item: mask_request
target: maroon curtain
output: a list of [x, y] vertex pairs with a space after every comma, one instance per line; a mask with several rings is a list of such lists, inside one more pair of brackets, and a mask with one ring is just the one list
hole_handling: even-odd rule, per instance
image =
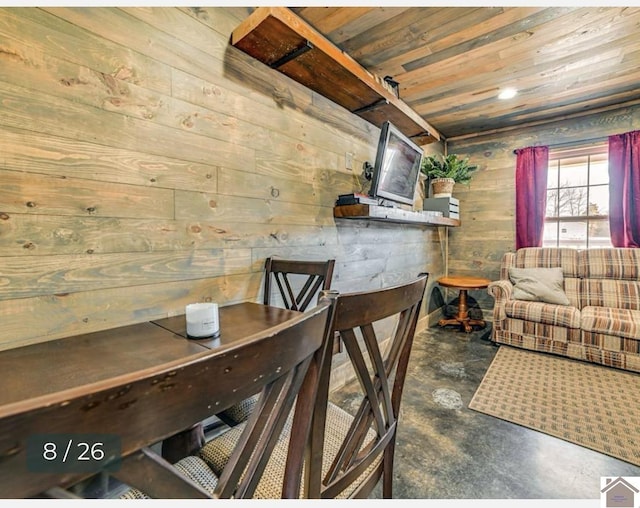
[[609, 213], [610, 231], [613, 247], [640, 247], [640, 131], [633, 131], [609, 137], [609, 185], [610, 195], [609, 202], [610, 206]]
[[514, 150], [517, 156], [516, 169], [516, 249], [527, 247], [538, 247], [542, 246], [546, 208], [548, 161], [549, 150], [547, 146], [536, 146]]

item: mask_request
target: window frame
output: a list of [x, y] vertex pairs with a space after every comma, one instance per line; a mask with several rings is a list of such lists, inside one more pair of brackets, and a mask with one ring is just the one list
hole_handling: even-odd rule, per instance
[[[586, 223], [586, 236], [584, 240], [585, 248], [593, 248], [590, 244], [592, 237], [589, 233], [589, 224], [608, 221], [610, 214], [589, 214], [589, 199], [590, 191], [597, 187], [609, 187], [609, 183], [591, 184], [591, 171], [592, 157], [605, 155], [608, 165], [608, 143], [603, 141], [587, 145], [575, 146], [564, 148], [550, 148], [549, 153], [547, 176], [554, 170], [558, 172], [558, 180], [552, 188], [547, 180], [547, 199], [550, 191], [554, 190], [558, 191], [558, 201], [561, 190], [586, 188], [586, 215], [561, 215], [558, 208], [558, 216], [549, 216], [545, 210], [545, 227], [549, 224], [556, 224], [555, 244], [551, 245], [543, 239], [543, 247], [575, 248], [569, 245], [562, 245], [560, 230], [561, 225], [567, 223]], [[587, 156], [587, 183], [568, 187], [560, 187], [561, 174], [560, 169], [562, 160]], [[609, 247], [612, 247], [611, 240], [609, 235]], [[547, 210], [549, 204], [547, 201]]]

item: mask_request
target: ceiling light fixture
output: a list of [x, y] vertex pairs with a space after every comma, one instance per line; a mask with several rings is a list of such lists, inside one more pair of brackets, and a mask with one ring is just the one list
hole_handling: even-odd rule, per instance
[[518, 92], [515, 88], [509, 87], [504, 89], [499, 93], [498, 98], [502, 100], [510, 99], [516, 96]]

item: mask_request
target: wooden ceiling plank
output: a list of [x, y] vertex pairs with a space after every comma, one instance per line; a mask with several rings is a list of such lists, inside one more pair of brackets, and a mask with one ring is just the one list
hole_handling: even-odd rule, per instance
[[[599, 96], [584, 100], [580, 100], [580, 111], [586, 111], [616, 105], [621, 106], [637, 99], [637, 95], [633, 89], [628, 89], [613, 93], [607, 97]], [[539, 118], [543, 118], [551, 111], [555, 116], [559, 116], [570, 113], [575, 111], [575, 103], [567, 103], [563, 102], [559, 104], [549, 104], [548, 108], [540, 110], [532, 114], [527, 114], [525, 118], [522, 118], [517, 114], [510, 116], [506, 116], [506, 120], [517, 122], [535, 120]]]
[[482, 25], [497, 15], [505, 12], [503, 7], [472, 9], [446, 20], [430, 20], [428, 25], [416, 23], [410, 26], [398, 37], [389, 41], [386, 48], [381, 47], [378, 51], [372, 51], [370, 55], [357, 57], [366, 68], [375, 68], [378, 64], [398, 55], [404, 55], [409, 52], [418, 44], [429, 45], [450, 33], [456, 33], [470, 24]]
[[[612, 47], [610, 50], [592, 54], [590, 59], [583, 59], [577, 63], [571, 62], [570, 59], [555, 66], [542, 69], [538, 67], [530, 74], [523, 71], [510, 82], [520, 90], [519, 95], [527, 98], [530, 102], [536, 100], [544, 104], [551, 95], [565, 94], [569, 93], [575, 96], [587, 91], [589, 83], [604, 94], [609, 92], [602, 82], [603, 79], [609, 79], [621, 72], [625, 73], [626, 77], [632, 81], [640, 81], [640, 70], [636, 60], [629, 63], [624, 63], [624, 56], [621, 48]], [[472, 101], [479, 101], [484, 98], [479, 94], [472, 98], [473, 91], [478, 85], [466, 84], [467, 97], [461, 96], [441, 95], [439, 100], [430, 100], [424, 103], [428, 105], [427, 111], [433, 112], [438, 108], [445, 111], [452, 101], [457, 103], [468, 102], [473, 107]]]
[[307, 6], [303, 7], [292, 7], [291, 11], [295, 13], [319, 31], [323, 33], [327, 31], [327, 27], [321, 25], [328, 22], [326, 20], [331, 18], [334, 13], [344, 8], [338, 6], [328, 7], [310, 7]]
[[[396, 77], [409, 89], [414, 84], [424, 83], [426, 74], [431, 80], [435, 77], [445, 77], [453, 71], [463, 69], [469, 73], [469, 68], [473, 68], [475, 74], [484, 72], [482, 67], [486, 65], [493, 71], [497, 67], [490, 65], [498, 59], [505, 68], [511, 65], [517, 65], [528, 57], [537, 53], [537, 49], [564, 35], [569, 25], [575, 29], [576, 18], [583, 17], [587, 14], [594, 16], [602, 14], [588, 12], [588, 10], [574, 9], [565, 11], [562, 15], [552, 19], [548, 19], [546, 23], [537, 25], [536, 29], [529, 28], [505, 37], [500, 37], [494, 34], [492, 42], [485, 44], [475, 44], [475, 48], [458, 47], [458, 53], [450, 55], [448, 59], [441, 59], [421, 68]], [[500, 34], [511, 33], [510, 30]], [[550, 15], [548, 8], [545, 14]], [[412, 95], [405, 92], [406, 96]]]
[[[508, 77], [515, 79], [515, 74], [520, 71], [533, 72], [534, 63], [538, 48], [542, 48], [547, 44], [551, 44], [566, 33], [566, 29], [562, 29], [556, 26], [556, 22], [550, 22], [531, 33], [527, 31], [519, 41], [503, 40], [479, 50], [474, 51], [435, 65], [431, 65], [423, 69], [421, 75], [414, 71], [412, 81], [403, 80], [403, 76], [396, 77], [406, 89], [401, 87], [403, 96], [410, 104], [419, 101], [428, 101], [437, 91], [440, 86], [445, 86], [452, 83], [463, 83], [466, 77], [487, 75], [495, 87], [495, 76]], [[475, 72], [468, 72], [469, 65], [473, 67]], [[411, 82], [419, 84], [409, 89]], [[554, 66], [551, 54], [548, 60]], [[570, 20], [562, 20], [564, 26]], [[594, 13], [601, 17], [602, 13]], [[577, 58], [574, 53], [571, 58]], [[481, 88], [487, 88], [486, 84]]]
[[408, 7], [377, 7], [373, 9], [366, 14], [346, 24], [338, 30], [335, 30], [327, 34], [334, 43], [340, 46], [346, 41], [348, 41], [365, 31], [369, 29], [396, 17], [410, 8]]
[[[534, 34], [530, 41], [532, 46], [527, 54], [534, 63], [548, 62], [580, 54], [586, 54], [590, 50], [596, 52], [602, 47], [615, 40], [636, 32], [637, 26], [640, 21], [640, 9], [632, 16], [616, 16], [615, 21], [611, 19], [611, 10], [619, 10], [615, 8], [596, 10], [583, 14], [575, 19], [574, 30], [574, 41], [577, 42], [570, 51], [565, 51], [565, 47], [569, 46], [566, 36], [569, 19], [563, 21], [560, 26], [551, 23], [543, 27]], [[507, 61], [515, 59], [523, 52], [510, 47], [502, 49], [499, 53], [500, 58]], [[610, 38], [598, 37], [586, 39], [586, 35], [592, 30], [598, 30], [602, 25], [607, 25]], [[585, 37], [584, 43], [579, 43], [581, 37]]]
[[[621, 71], [635, 74], [635, 78], [640, 81], [640, 67], [636, 58], [631, 58], [629, 63], [623, 65], [624, 49], [616, 44], [597, 53], [586, 51], [584, 57], [574, 59], [567, 57], [563, 61], [523, 69], [518, 73], [512, 73], [504, 81], [484, 82], [481, 76], [449, 87], [448, 91], [443, 90], [438, 94], [434, 94], [425, 100], [412, 102], [412, 107], [420, 114], [438, 117], [443, 112], [452, 110], [452, 104], [457, 105], [457, 110], [465, 108], [471, 116], [474, 108], [479, 108], [485, 100], [495, 100], [495, 96], [500, 86], [511, 84], [519, 89], [521, 97], [531, 101], [534, 95], [539, 96], [539, 101], [545, 103], [550, 95], [561, 93], [567, 88], [584, 87], [587, 81], [599, 80]], [[636, 36], [628, 36], [629, 43], [636, 43]], [[595, 81], [595, 87], [599, 86], [605, 94], [607, 90]], [[581, 93], [578, 89], [573, 94]]]
[[532, 31], [534, 28], [543, 26], [548, 23], [576, 10], [575, 8], [563, 7], [545, 9], [532, 15], [525, 19], [502, 27], [486, 35], [433, 54], [433, 55], [407, 63], [403, 66], [408, 73], [415, 70], [432, 66], [438, 62], [447, 61], [458, 56], [481, 52], [486, 53], [489, 47], [496, 43], [503, 43], [510, 40], [519, 34]]
[[345, 7], [327, 8], [307, 7], [299, 10], [293, 9], [297, 14], [311, 25], [317, 30], [322, 33], [330, 40], [335, 43], [332, 39], [331, 34], [338, 31], [342, 31], [346, 26], [373, 11], [376, 7]]
[[[367, 54], [373, 51], [377, 51], [380, 45], [387, 45], [386, 41], [395, 34], [402, 32], [409, 26], [419, 21], [425, 22], [419, 19], [421, 8], [411, 7], [399, 13], [395, 16], [341, 43], [341, 47], [352, 56], [357, 59], [363, 54]], [[430, 9], [430, 16], [447, 16], [447, 11], [458, 9], [464, 9], [459, 7], [451, 8], [447, 8], [439, 7]]]
[[405, 73], [404, 64], [427, 56], [432, 54], [487, 35], [503, 26], [520, 21], [537, 12], [541, 11], [543, 7], [529, 7], [523, 8], [515, 7], [513, 8], [504, 8], [504, 12], [494, 16], [480, 24], [471, 24], [462, 28], [455, 32], [446, 33], [442, 36], [395, 57], [367, 68], [380, 75], [391, 75], [395, 76]]
[[382, 35], [367, 42], [358, 48], [352, 48], [348, 49], [351, 55], [367, 68], [373, 67], [380, 62], [403, 54], [411, 50], [417, 45], [426, 45], [446, 32], [442, 30], [458, 31], [464, 25], [464, 21], [468, 19], [474, 19], [474, 22], [481, 22], [497, 12], [501, 12], [504, 8], [469, 8], [456, 7], [443, 9], [431, 8], [414, 8], [407, 12], [413, 15], [405, 17], [406, 25], [398, 27], [395, 31], [389, 30]]
[[[640, 25], [640, 8], [633, 9], [629, 8], [613, 8], [604, 16], [581, 26], [579, 30], [569, 34], [563, 34], [552, 42], [538, 49], [536, 57], [537, 62], [548, 59], [550, 54], [557, 58], [574, 54], [589, 46], [595, 50], [601, 46], [624, 38], [629, 34], [636, 33]], [[640, 38], [636, 36], [636, 40], [640, 42]]]
[[469, 24], [469, 26], [458, 31], [447, 34], [430, 43], [430, 47], [434, 53], [439, 52], [466, 42], [473, 41], [477, 44], [477, 38], [489, 37], [496, 31], [514, 24], [527, 20], [532, 16], [546, 9], [542, 7], [512, 7], [510, 8], [504, 8], [503, 12], [495, 15], [479, 24]]
[[551, 96], [546, 103], [539, 102], [534, 109], [531, 104], [521, 103], [513, 105], [509, 108], [505, 108], [495, 101], [484, 109], [476, 111], [471, 116], [468, 112], [462, 115], [452, 114], [443, 111], [441, 115], [435, 115], [432, 120], [437, 123], [446, 135], [448, 129], [452, 129], [461, 122], [464, 122], [464, 128], [458, 131], [466, 134], [480, 130], [492, 129], [525, 123], [530, 123], [546, 118], [567, 114], [578, 111], [583, 111], [618, 104], [622, 107], [627, 103], [638, 99], [637, 88], [632, 81], [617, 87], [613, 82], [607, 82], [607, 86], [611, 87], [612, 92], [604, 96], [597, 91], [592, 97], [582, 96], [568, 101], [566, 97], [561, 97], [562, 100], [556, 100], [556, 96]]
[[[376, 7], [371, 9], [366, 13], [341, 27], [331, 32], [320, 31], [335, 44], [340, 47], [343, 42], [352, 38], [400, 14], [408, 9], [408, 7]], [[303, 12], [318, 11], [323, 8], [309, 7]], [[300, 16], [314, 26], [314, 22], [311, 22], [303, 15]], [[351, 9], [348, 6], [341, 9]]]
[[587, 100], [629, 90], [637, 89], [639, 74], [631, 75], [622, 70], [620, 75], [613, 74], [605, 71], [594, 73], [587, 82], [586, 78], [578, 88], [567, 79], [560, 87], [548, 80], [541, 80], [537, 86], [532, 86], [531, 97], [525, 90], [518, 100], [502, 101], [496, 100], [495, 97], [474, 102], [465, 102], [461, 100], [455, 108], [448, 107], [444, 101], [439, 104], [439, 110], [429, 108], [429, 115], [435, 121], [446, 117], [452, 121], [462, 121], [479, 116], [499, 115], [507, 111], [520, 110], [523, 115], [530, 111], [534, 113], [562, 100], [566, 103], [576, 104], [583, 98]]

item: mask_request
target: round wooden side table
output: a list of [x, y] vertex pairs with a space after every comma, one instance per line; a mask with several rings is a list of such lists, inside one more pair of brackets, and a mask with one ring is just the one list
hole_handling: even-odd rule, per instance
[[473, 289], [480, 289], [487, 288], [490, 283], [489, 279], [476, 277], [458, 276], [445, 276], [437, 280], [438, 284], [444, 287], [459, 289], [459, 297], [458, 312], [456, 316], [452, 318], [439, 320], [439, 326], [454, 325], [460, 324], [467, 333], [471, 332], [473, 325], [484, 327], [486, 324], [484, 320], [472, 319], [468, 316], [467, 299], [467, 291]]

